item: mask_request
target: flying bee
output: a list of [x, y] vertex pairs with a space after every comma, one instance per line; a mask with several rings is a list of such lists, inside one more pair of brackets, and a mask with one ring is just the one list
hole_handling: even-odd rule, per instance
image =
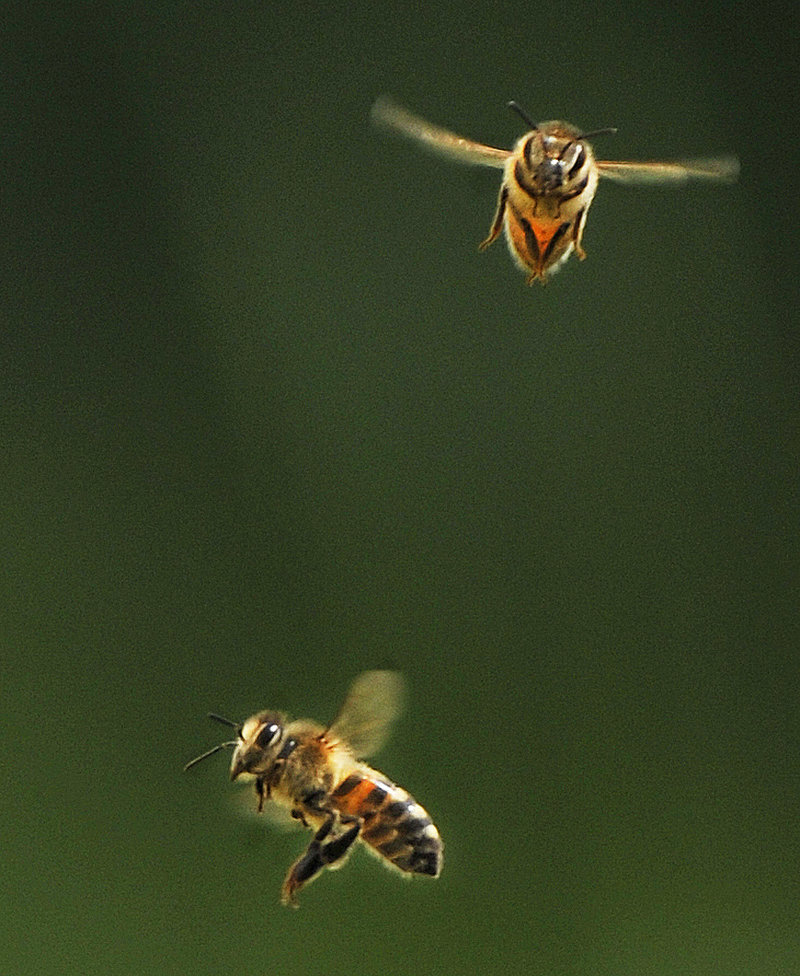
[[586, 256], [581, 243], [587, 214], [601, 177], [625, 183], [684, 183], [692, 178], [732, 183], [738, 177], [739, 163], [732, 157], [665, 162], [606, 161], [596, 159], [588, 138], [617, 132], [615, 128], [584, 132], [563, 120], [535, 124], [516, 102], [508, 103], [531, 129], [509, 151], [474, 142], [425, 120], [383, 97], [372, 108], [373, 120], [457, 161], [502, 169], [503, 173], [496, 212], [487, 238], [479, 245], [482, 251], [495, 241], [504, 227], [510, 253], [521, 269], [528, 272], [527, 284], [548, 278], [574, 251], [581, 260]]
[[236, 730], [236, 739], [219, 744], [186, 764], [185, 771], [224, 748], [234, 748], [229, 774], [232, 781], [245, 774], [254, 777], [258, 813], [269, 799], [288, 809], [292, 817], [316, 832], [307, 849], [291, 866], [282, 886], [282, 903], [296, 907], [298, 891], [324, 869], [341, 867], [357, 839], [364, 843], [387, 863], [403, 872], [438, 877], [442, 867], [443, 844], [438, 831], [428, 814], [408, 792], [360, 760], [379, 749], [401, 709], [403, 684], [400, 675], [390, 671], [367, 671], [354, 680], [339, 715], [328, 728], [306, 719], [287, 722], [283, 714], [262, 710], [240, 724], [211, 713], [211, 718]]

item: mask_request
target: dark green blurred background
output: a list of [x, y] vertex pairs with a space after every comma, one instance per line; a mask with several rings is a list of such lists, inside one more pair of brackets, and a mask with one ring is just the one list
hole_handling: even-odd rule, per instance
[[[248, 4], [7, 7], [2, 42], [2, 525], [3, 896], [0, 971], [4, 974], [500, 974], [794, 974], [800, 971], [798, 855], [798, 399], [796, 65], [789, 52], [794, 28], [766, 7], [690, 4], [655, 6], [496, 3], [288, 5]], [[429, 807], [448, 845], [440, 881], [403, 884], [362, 853], [306, 891], [299, 914], [278, 906], [279, 883], [307, 836], [277, 832], [243, 813], [220, 756], [182, 777], [181, 764], [220, 738], [207, 710], [242, 718], [265, 705], [330, 719], [357, 671], [389, 665], [405, 672], [410, 708], [378, 764]], [[587, 225], [585, 264], [572, 260], [546, 288], [528, 288], [501, 245], [478, 254], [494, 210], [498, 173], [452, 166], [369, 127], [369, 104], [382, 91], [466, 135], [509, 146], [522, 129], [504, 103], [515, 97], [535, 116], [621, 129], [597, 148], [618, 159], [738, 152], [744, 169], [738, 187], [651, 190], [602, 185]]]

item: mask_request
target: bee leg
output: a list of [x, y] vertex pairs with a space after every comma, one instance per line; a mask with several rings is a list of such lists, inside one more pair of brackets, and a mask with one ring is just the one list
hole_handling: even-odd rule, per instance
[[265, 782], [263, 778], [258, 778], [255, 782], [255, 789], [258, 800], [257, 809], [257, 813], [262, 813], [264, 805], [265, 799], [269, 799], [270, 792], [269, 787]]
[[581, 242], [585, 220], [586, 210], [584, 207], [578, 214], [575, 219], [572, 232], [572, 236], [575, 252], [577, 256], [580, 260], [584, 260], [586, 256], [586, 252], [583, 248]]
[[298, 908], [297, 895], [301, 887], [313, 879], [323, 868], [332, 866], [343, 859], [348, 853], [359, 834], [361, 827], [360, 821], [339, 836], [325, 843], [335, 823], [335, 818], [332, 814], [322, 825], [305, 851], [290, 868], [283, 885], [281, 899], [283, 904]]
[[488, 236], [479, 246], [479, 250], [484, 250], [496, 240], [502, 229], [508, 195], [507, 188], [503, 184], [499, 194], [497, 208], [493, 222]]
[[308, 828], [309, 824], [302, 810], [297, 808], [291, 810], [291, 814], [292, 818], [300, 821], [304, 827]]

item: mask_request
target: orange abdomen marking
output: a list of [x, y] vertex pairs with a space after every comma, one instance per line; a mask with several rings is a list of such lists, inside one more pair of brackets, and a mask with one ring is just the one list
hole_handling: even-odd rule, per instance
[[360, 818], [364, 817], [369, 813], [373, 814], [379, 807], [386, 795], [383, 785], [366, 778], [362, 778], [359, 774], [353, 774], [343, 781], [333, 792], [333, 797], [336, 808], [342, 813]]
[[360, 838], [401, 871], [438, 876], [441, 869], [443, 846], [438, 831], [426, 811], [402, 788], [387, 780], [357, 772], [347, 777], [331, 794], [333, 805], [341, 814], [358, 819], [361, 823]]
[[571, 244], [569, 233], [571, 221], [528, 218], [509, 208], [506, 218], [508, 238], [521, 261], [532, 271], [534, 276], [543, 279], [548, 266], [556, 262]]

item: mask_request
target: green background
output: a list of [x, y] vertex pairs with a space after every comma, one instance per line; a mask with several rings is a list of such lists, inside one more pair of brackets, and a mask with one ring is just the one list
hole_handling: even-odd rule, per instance
[[[789, 51], [793, 28], [765, 6], [513, 4], [259, 4], [12, 5], [3, 29], [1, 494], [2, 884], [0, 970], [4, 974], [501, 974], [794, 974], [800, 971], [798, 839], [798, 399], [796, 64]], [[406, 673], [410, 706], [377, 764], [429, 808], [447, 844], [442, 879], [405, 884], [362, 853], [306, 891], [298, 914], [278, 906], [279, 883], [307, 835], [273, 830], [249, 815], [219, 756], [183, 777], [181, 765], [225, 734], [204, 717], [212, 709], [239, 719], [266, 705], [328, 720], [359, 670], [390, 666]], [[601, 185], [585, 232], [586, 262], [571, 261], [546, 288], [528, 288], [500, 244], [479, 255], [494, 209], [498, 173], [447, 164], [369, 126], [370, 102], [381, 92], [466, 135], [507, 147], [522, 131], [504, 102], [515, 97], [535, 116], [621, 129], [597, 144], [601, 156], [647, 158], [738, 152], [744, 166], [739, 186], [666, 190]]]

